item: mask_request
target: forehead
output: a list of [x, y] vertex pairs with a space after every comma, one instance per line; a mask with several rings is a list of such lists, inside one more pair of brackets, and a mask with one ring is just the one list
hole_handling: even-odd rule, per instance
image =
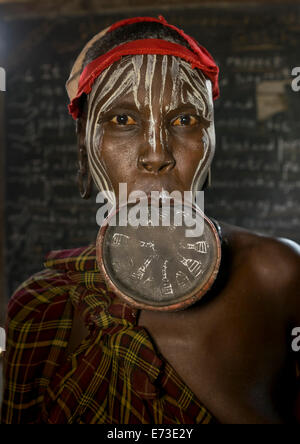
[[184, 60], [174, 56], [166, 55], [135, 55], [133, 56], [125, 56], [119, 61], [113, 64], [102, 73], [95, 83], [91, 94], [88, 100], [90, 105], [102, 103], [105, 109], [109, 109], [113, 104], [129, 96], [133, 96], [138, 108], [141, 103], [148, 104], [156, 100], [162, 100], [162, 96], [166, 100], [174, 104], [191, 102], [197, 107], [206, 108], [209, 113], [212, 104], [210, 83], [199, 69], [192, 69], [189, 63]]

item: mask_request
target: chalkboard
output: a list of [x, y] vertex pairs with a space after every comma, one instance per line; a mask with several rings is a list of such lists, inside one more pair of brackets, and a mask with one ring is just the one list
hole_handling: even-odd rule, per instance
[[[166, 19], [184, 29], [192, 35], [212, 53], [220, 67], [221, 98], [215, 104], [217, 147], [212, 176], [212, 188], [206, 192], [205, 205], [207, 214], [224, 221], [272, 235], [287, 237], [300, 242], [300, 207], [299, 203], [300, 179], [300, 94], [291, 89], [291, 69], [300, 65], [300, 9], [298, 5], [290, 6], [240, 7], [232, 5], [225, 7], [195, 7], [164, 11]], [[6, 192], [6, 257], [7, 297], [27, 277], [42, 268], [43, 257], [48, 250], [84, 246], [94, 241], [97, 233], [95, 191], [90, 201], [81, 201], [76, 185], [77, 155], [74, 123], [66, 110], [68, 101], [64, 86], [72, 63], [86, 41], [98, 31], [117, 20], [129, 16], [122, 14], [107, 14], [75, 17], [9, 21], [6, 25], [6, 58], [0, 65], [5, 67], [7, 72], [6, 111], [6, 165], [5, 170]], [[147, 15], [158, 15], [160, 11], [147, 11]], [[144, 12], [135, 11], [135, 16]]]

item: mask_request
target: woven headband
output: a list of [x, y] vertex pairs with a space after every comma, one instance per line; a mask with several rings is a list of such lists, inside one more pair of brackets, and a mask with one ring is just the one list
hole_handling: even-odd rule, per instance
[[[219, 90], [218, 79], [219, 69], [212, 57], [206, 49], [198, 44], [195, 40], [176, 27], [167, 23], [164, 18], [160, 16], [159, 19], [148, 17], [139, 17], [123, 20], [114, 24], [109, 28], [98, 34], [86, 45], [78, 57], [72, 69], [71, 74], [66, 85], [70, 99], [69, 112], [75, 120], [80, 116], [80, 99], [83, 94], [89, 94], [95, 81], [103, 71], [113, 63], [121, 59], [122, 56], [131, 55], [153, 54], [162, 55], [172, 55], [183, 59], [190, 63], [192, 68], [197, 68], [201, 70], [207, 78], [211, 80], [212, 84], [213, 100], [219, 98]], [[188, 42], [190, 49], [177, 43], [173, 43], [163, 39], [140, 39], [121, 44], [90, 62], [84, 69], [80, 75], [81, 66], [86, 53], [93, 43], [107, 33], [112, 31], [120, 27], [139, 22], [158, 22], [176, 31]]]

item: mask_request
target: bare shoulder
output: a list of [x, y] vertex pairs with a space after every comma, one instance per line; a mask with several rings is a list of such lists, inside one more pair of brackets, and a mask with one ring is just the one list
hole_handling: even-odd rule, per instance
[[300, 245], [291, 240], [283, 238], [276, 238], [227, 224], [221, 224], [225, 238], [226, 238], [234, 267], [243, 267], [246, 271], [252, 283], [256, 285], [264, 294], [271, 294], [275, 301], [277, 298], [279, 304], [286, 309], [291, 311], [291, 315], [300, 323]]

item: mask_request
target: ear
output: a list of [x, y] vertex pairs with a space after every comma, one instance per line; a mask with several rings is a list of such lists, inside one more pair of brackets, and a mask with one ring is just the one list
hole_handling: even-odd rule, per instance
[[83, 114], [76, 122], [77, 148], [78, 146], [78, 161], [79, 167], [77, 177], [80, 194], [83, 199], [87, 199], [90, 197], [92, 189], [92, 179], [89, 167], [87, 149], [85, 141], [86, 129], [86, 116]]

